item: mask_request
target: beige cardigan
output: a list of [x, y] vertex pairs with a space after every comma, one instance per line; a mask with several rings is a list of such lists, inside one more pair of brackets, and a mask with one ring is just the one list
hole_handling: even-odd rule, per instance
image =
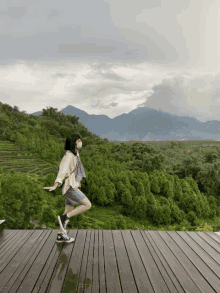
[[[71, 172], [73, 172], [75, 170], [76, 166], [76, 156], [70, 151], [66, 151], [66, 153], [63, 157], [61, 162], [59, 166], [59, 171], [56, 179], [54, 183], [58, 182], [58, 186], [61, 186], [64, 181], [64, 184], [62, 188], [62, 193], [64, 196], [66, 192], [69, 188], [71, 186], [74, 188], [82, 187], [81, 186], [80, 182], [76, 182], [75, 179], [75, 174]], [[77, 155], [79, 158], [79, 153], [77, 149]], [[70, 177], [70, 173], [72, 173], [71, 175]]]

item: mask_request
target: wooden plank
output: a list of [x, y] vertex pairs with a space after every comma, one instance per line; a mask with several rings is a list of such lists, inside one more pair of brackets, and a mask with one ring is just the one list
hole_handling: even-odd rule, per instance
[[93, 250], [95, 238], [94, 235], [94, 230], [90, 230], [90, 238], [88, 250], [87, 264], [85, 272], [84, 280], [85, 292], [87, 293], [91, 293], [92, 281], [92, 269], [93, 261]]
[[[77, 288], [78, 288], [76, 292], [79, 292], [79, 288], [87, 288], [88, 291], [88, 285], [92, 287], [92, 279], [88, 278], [86, 275], [87, 258], [88, 258], [89, 247], [91, 238], [91, 230], [79, 230], [74, 248], [71, 259], [70, 263], [70, 267], [72, 271], [76, 273], [77, 279]], [[75, 264], [75, 259], [77, 259], [77, 271], [75, 271]]]
[[128, 254], [127, 254], [124, 242], [121, 231], [119, 230], [114, 230], [112, 231], [114, 242], [114, 244], [117, 261], [119, 272], [120, 279], [122, 288], [122, 292], [134, 293], [138, 293], [135, 281], [129, 260]]
[[[57, 274], [59, 271], [58, 265], [59, 266], [62, 259], [66, 260], [66, 258], [64, 254], [60, 253], [64, 251], [63, 248], [64, 248], [71, 245], [75, 248], [75, 245], [77, 230], [71, 230], [68, 234], [69, 237], [75, 238], [74, 242], [68, 244], [64, 243], [58, 243], [54, 242], [54, 248], [53, 246], [52, 256], [49, 261], [51, 262], [48, 266], [48, 268], [42, 276], [43, 281], [39, 284], [36, 284], [39, 286], [39, 290], [33, 291], [33, 293], [43, 293], [47, 291], [47, 288], [50, 283], [50, 279], [53, 283], [56, 276], [52, 274]], [[68, 270], [68, 271], [65, 277], [65, 279], [63, 285], [66, 288], [69, 284], [68, 285], [69, 280], [71, 280], [72, 292], [77, 292], [77, 290], [76, 286], [74, 287], [75, 281], [76, 283], [77, 278], [73, 270], [73, 274], [70, 273], [72, 269], [72, 266], [70, 269], [70, 264]], [[74, 270], [77, 270], [78, 266], [77, 258], [73, 261], [75, 261], [75, 265]], [[62, 263], [62, 267], [61, 270], [63, 268], [63, 264]], [[57, 232], [60, 230], [56, 230]], [[73, 249], [73, 253], [74, 255], [74, 251]], [[80, 263], [81, 265], [81, 260]]]
[[[53, 238], [51, 239], [51, 243], [55, 248], [55, 257], [51, 261], [48, 271], [47, 271], [43, 281], [40, 286], [40, 290], [37, 292], [62, 292], [63, 287], [67, 288], [69, 286], [74, 287], [75, 276], [72, 273], [71, 269], [69, 268], [69, 264], [71, 256], [72, 251], [75, 244], [75, 241], [71, 243], [56, 243], [57, 234], [58, 230], [54, 230], [56, 231]], [[68, 236], [76, 239], [77, 230], [70, 230]], [[70, 279], [70, 284], [69, 282]]]
[[78, 286], [85, 286], [87, 285], [86, 274], [87, 258], [88, 258], [90, 242], [91, 234], [91, 230], [87, 230], [86, 238], [85, 240], [84, 249], [81, 262], [81, 267], [80, 271], [79, 278]]
[[[11, 292], [15, 291], [15, 293], [17, 288], [15, 285], [12, 291], [12, 288], [13, 284], [15, 283], [18, 277], [23, 270], [27, 263], [29, 263], [30, 259], [33, 255], [40, 247], [39, 245], [44, 238], [45, 238], [45, 234], [43, 234], [43, 230], [31, 230], [29, 234], [25, 236], [23, 245], [10, 261], [4, 271], [5, 275], [0, 277], [0, 292], [5, 293], [10, 291]], [[4, 286], [4, 289], [2, 289], [2, 286]], [[19, 282], [18, 287], [20, 284]]]
[[211, 237], [210, 237], [208, 233], [202, 232], [196, 232], [197, 236], [198, 235], [205, 241], [220, 254], [220, 241], [219, 243], [216, 241]]
[[220, 236], [216, 235], [216, 233], [214, 232], [205, 232], [208, 236], [215, 240], [216, 242], [220, 244]]
[[2, 236], [3, 237], [4, 234], [5, 236], [13, 230], [8, 230], [4, 229], [2, 232], [1, 234], [0, 232], [0, 241]]
[[213, 258], [220, 266], [220, 245], [218, 245], [212, 238], [205, 236], [207, 235], [203, 232], [190, 232], [186, 231], [185, 233], [191, 237], [207, 254], [211, 256], [212, 260]]
[[146, 235], [143, 231], [131, 231], [135, 241], [139, 251], [143, 263], [145, 267], [146, 273], [149, 277], [152, 286], [154, 290], [154, 292], [178, 292], [175, 288], [170, 279], [167, 273], [164, 274], [164, 269], [161, 264], [151, 244]]
[[[98, 278], [98, 274], [95, 276], [97, 277], [96, 282], [93, 279], [93, 263], [95, 258], [98, 265], [98, 252], [96, 256], [93, 256], [94, 247], [95, 241], [95, 230], [91, 230], [90, 246], [89, 247], [87, 263], [86, 271], [86, 275], [85, 275], [87, 282], [87, 284], [84, 283], [85, 287], [85, 289], [84, 293], [89, 293], [93, 292], [96, 293], [96, 292], [93, 290], [97, 288], [97, 284], [99, 288]], [[99, 289], [98, 287], [98, 291], [97, 293], [99, 293]], [[97, 238], [96, 241], [97, 243]], [[97, 266], [96, 269], [98, 268]], [[93, 283], [94, 281], [94, 285]]]
[[3, 239], [1, 242], [0, 249], [0, 259], [3, 254], [4, 256], [4, 250], [9, 246], [11, 242], [13, 242], [15, 241], [11, 239], [14, 238], [12, 239], [17, 239], [12, 237], [16, 237], [16, 234], [20, 233], [19, 232], [19, 230], [7, 230], [10, 232], [6, 234], [4, 233], [3, 235], [3, 233], [5, 230], [1, 234], [3, 237], [0, 238], [0, 240]]
[[141, 233], [137, 230], [132, 230], [131, 233], [133, 237], [135, 243], [138, 250], [143, 263], [144, 264], [146, 273], [149, 277], [151, 284], [153, 288], [154, 292], [168, 293], [170, 292], [155, 262], [149, 250], [148, 246], [145, 242]]
[[9, 236], [13, 234], [14, 234], [13, 230], [3, 230], [0, 234], [0, 244], [1, 242], [0, 247], [0, 252], [1, 252], [4, 245], [7, 244], [8, 244], [8, 243], [7, 239], [11, 239], [10, 238]]
[[100, 293], [106, 293], [107, 291], [105, 279], [105, 275], [104, 260], [104, 250], [103, 235], [102, 230], [99, 230], [99, 252], [98, 250], [99, 256], [99, 275], [100, 289]]
[[118, 270], [117, 267], [116, 256], [115, 254], [113, 240], [112, 235], [112, 231], [110, 230], [103, 230], [103, 237], [104, 249], [105, 269], [106, 282], [107, 292], [110, 293], [120, 293], [122, 292], [120, 283]]
[[[44, 237], [36, 248], [32, 251], [32, 255], [29, 255], [29, 259], [25, 259], [26, 264], [23, 268], [23, 269], [17, 278], [10, 292], [11, 293], [20, 292], [18, 293], [28, 292], [32, 292], [40, 274], [42, 271], [51, 252], [51, 250], [55, 242], [57, 231], [55, 230], [43, 230], [43, 234], [42, 234]], [[40, 230], [33, 230], [36, 231], [42, 231]]]
[[144, 238], [144, 234], [145, 236], [145, 240], [147, 237], [148, 241], [149, 247], [152, 247], [151, 252], [156, 263], [170, 291], [170, 292], [174, 292], [183, 293], [185, 292], [182, 287], [181, 287], [177, 278], [171, 269], [169, 265], [160, 251], [155, 244], [155, 243], [149, 233], [146, 230], [141, 232]]
[[27, 235], [31, 236], [31, 235], [33, 232], [26, 230], [24, 231], [20, 231], [17, 233], [16, 234], [7, 245], [5, 245], [1, 252], [0, 267], [0, 272], [4, 270], [7, 265], [22, 246], [24, 243]]
[[94, 238], [95, 236], [94, 245], [94, 250], [93, 267], [93, 273], [92, 284], [94, 285], [98, 285], [98, 289], [99, 287], [99, 258], [98, 260], [99, 256], [98, 250], [99, 248], [99, 237], [98, 230], [94, 230]]
[[[170, 236], [170, 238], [166, 236], [165, 233], [167, 231], [152, 231], [148, 231], [155, 243], [155, 244], [161, 252], [169, 265], [173, 272], [176, 276], [179, 282], [184, 289], [185, 291], [189, 292], [198, 293], [202, 293], [199, 289], [195, 284], [191, 278], [191, 273], [190, 275], [187, 273], [182, 265], [182, 263], [186, 264], [186, 256], [181, 252], [182, 251], [175, 246], [177, 246]], [[180, 255], [177, 257], [176, 252], [175, 254], [172, 252], [176, 251], [177, 249]], [[168, 239], [169, 238], [169, 242], [164, 241], [164, 239]], [[162, 232], [163, 237], [161, 236], [161, 232]], [[174, 232], [176, 231], [172, 231], [170, 232]]]
[[[167, 232], [177, 244], [175, 245], [181, 249], [175, 247], [171, 249], [181, 263], [184, 268], [193, 280], [197, 287], [202, 291], [204, 290], [211, 293], [219, 290], [220, 279], [217, 275], [220, 270], [220, 257], [218, 252], [217, 252], [204, 241], [197, 233], [193, 232], [188, 232], [178, 231], [177, 233], [174, 231], [167, 231]], [[162, 237], [165, 238], [166, 234], [164, 233]], [[185, 256], [181, 257], [183, 253]], [[219, 261], [219, 264], [215, 263]], [[202, 274], [203, 278], [200, 278]]]
[[[188, 232], [178, 231], [177, 233], [174, 231], [167, 231], [167, 232], [177, 244], [183, 252], [181, 253], [176, 250], [177, 253], [172, 249], [177, 258], [182, 260], [181, 254], [184, 253], [187, 259], [185, 264], [184, 260], [181, 262], [183, 267], [193, 280], [197, 287], [203, 292], [203, 290], [206, 292], [217, 292], [212, 289], [219, 289], [220, 279], [211, 271], [209, 267], [206, 263], [210, 263], [213, 268], [216, 269], [216, 264], [211, 259], [208, 255], [207, 251], [211, 251], [212, 249], [197, 233], [192, 231]], [[218, 253], [214, 251], [214, 250], [210, 253], [212, 254], [215, 252], [215, 256]], [[201, 235], [204, 232], [200, 232]], [[201, 275], [203, 276], [201, 279]]]
[[89, 289], [88, 290], [87, 286], [79, 286], [78, 289], [77, 293], [86, 293], [89, 291], [86, 291], [91, 289], [91, 292], [93, 293], [97, 293], [101, 292], [99, 290], [99, 285], [96, 285], [92, 284], [92, 287]]
[[[31, 293], [46, 292], [46, 289], [50, 281], [50, 277], [52, 276], [53, 270], [55, 268], [56, 264], [61, 252], [62, 246], [62, 244], [58, 244], [53, 246], [50, 254], [49, 257], [46, 262], [35, 285], [34, 289]], [[57, 232], [60, 230], [56, 229]], [[68, 229], [67, 232], [68, 234]]]
[[125, 245], [130, 262], [137, 287], [139, 292], [154, 293], [154, 291], [152, 285], [143, 265], [142, 260], [135, 244], [132, 237], [133, 233], [132, 232], [137, 230], [121, 230], [121, 231]]
[[108, 286], [108, 292], [159, 292], [163, 293], [204, 292], [210, 293], [219, 292], [220, 276], [220, 237], [214, 232], [155, 231], [119, 230], [71, 230], [69, 236], [75, 238], [75, 242], [67, 244], [63, 243], [59, 244], [55, 242], [58, 230], [4, 230], [0, 237], [0, 292], [5, 293], [25, 292], [40, 293], [47, 292], [98, 293], [105, 293]]

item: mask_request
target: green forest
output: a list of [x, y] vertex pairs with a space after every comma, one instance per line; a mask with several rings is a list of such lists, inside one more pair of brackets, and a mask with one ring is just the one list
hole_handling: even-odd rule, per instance
[[31, 218], [52, 229], [59, 229], [57, 215], [62, 215], [65, 209], [65, 201], [61, 191], [62, 186], [51, 192], [42, 189], [53, 185], [58, 173], [60, 162], [64, 154], [64, 143], [66, 138], [72, 131], [81, 134], [82, 147], [79, 151], [81, 160], [85, 169], [86, 179], [82, 181], [80, 190], [88, 197], [92, 204], [91, 209], [70, 219], [68, 229], [152, 230], [189, 231], [213, 231], [212, 225], [220, 225], [220, 182], [219, 178], [220, 154], [219, 142], [211, 142], [217, 146], [199, 148], [200, 141], [186, 143], [173, 141], [159, 145], [155, 143], [129, 142], [114, 143], [102, 138], [92, 133], [80, 122], [78, 117], [61, 113], [55, 108], [42, 109], [42, 116], [29, 115], [15, 107], [0, 103], [0, 220], [5, 219], [4, 229], [43, 229], [30, 222]]

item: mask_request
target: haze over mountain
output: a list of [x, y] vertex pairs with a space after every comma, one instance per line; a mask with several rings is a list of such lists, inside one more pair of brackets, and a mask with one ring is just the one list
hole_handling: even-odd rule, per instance
[[[66, 115], [70, 115], [79, 117], [79, 121], [93, 133], [100, 136], [100, 138], [107, 138], [111, 141], [119, 141], [142, 140], [142, 141], [155, 140], [220, 140], [220, 121], [214, 120], [205, 122], [201, 122], [195, 118], [186, 116], [179, 116], [175, 115], [151, 108], [141, 107], [135, 109], [126, 114], [122, 114], [112, 119], [105, 115], [90, 115], [84, 111], [70, 105], [57, 112], [60, 112]], [[42, 114], [42, 111], [39, 111], [28, 115], [38, 115]]]

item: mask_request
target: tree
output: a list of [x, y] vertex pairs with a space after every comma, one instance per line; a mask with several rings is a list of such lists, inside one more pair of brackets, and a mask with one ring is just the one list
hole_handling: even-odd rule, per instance
[[140, 181], [137, 187], [137, 196], [145, 196], [145, 192], [143, 183]]
[[189, 195], [185, 192], [184, 192], [182, 197], [180, 201], [180, 204], [179, 205], [182, 210], [186, 213], [189, 212], [189, 208], [188, 203]]
[[166, 182], [165, 180], [164, 189], [164, 196], [168, 197], [166, 198], [172, 198], [173, 200], [174, 196], [174, 193], [173, 186], [172, 182], [171, 182], [167, 180]]
[[164, 205], [161, 207], [162, 206], [157, 206], [157, 209], [156, 207], [155, 212], [153, 218], [153, 222], [157, 224], [158, 225], [164, 224], [166, 225], [170, 225], [172, 220], [171, 217], [171, 209], [168, 205]]
[[43, 204], [42, 206], [44, 192], [42, 188], [39, 184], [28, 178], [27, 174], [16, 174], [13, 172], [8, 172], [5, 176], [1, 178], [2, 194], [4, 194], [3, 201], [3, 208], [7, 217], [5, 217], [7, 229], [27, 229], [29, 226], [30, 216], [32, 216], [42, 212]]
[[0, 112], [0, 130], [3, 136], [5, 134], [6, 130], [10, 125], [11, 124], [10, 120], [11, 121], [7, 116], [5, 113]]
[[171, 217], [172, 223], [176, 223], [180, 224], [185, 218], [185, 214], [184, 211], [180, 210], [179, 208], [175, 203], [171, 208]]
[[122, 192], [121, 197], [121, 202], [126, 208], [130, 209], [132, 206], [132, 201], [133, 203], [132, 199], [131, 194], [129, 190], [130, 189], [125, 188]]
[[143, 180], [144, 189], [145, 193], [145, 197], [150, 191], [150, 183], [149, 178], [145, 177]]
[[89, 191], [89, 195], [92, 200], [92, 203], [98, 203], [97, 197], [98, 197], [99, 188], [97, 186], [93, 181], [91, 184], [90, 182], [88, 193]]
[[154, 176], [151, 180], [151, 191], [155, 193], [160, 193], [160, 188], [158, 182], [158, 177]]
[[108, 200], [106, 196], [106, 192], [104, 187], [102, 186], [101, 186], [98, 191], [96, 198], [97, 199], [97, 203], [101, 204], [102, 208], [107, 202], [108, 204]]
[[189, 224], [190, 222], [192, 226], [196, 226], [199, 225], [196, 214], [192, 211], [190, 211], [188, 212], [186, 217], [189, 222]]
[[191, 190], [190, 186], [187, 181], [184, 180], [186, 179], [181, 179], [180, 182], [183, 193], [186, 192], [184, 193], [191, 194], [192, 190]]
[[147, 202], [144, 196], [139, 196], [138, 198], [137, 196], [133, 202], [133, 206], [134, 204], [132, 214], [138, 219], [146, 219], [147, 209]]
[[179, 182], [176, 184], [176, 186], [174, 192], [174, 201], [180, 201], [183, 195], [182, 188]]
[[210, 219], [214, 219], [216, 216], [216, 214], [217, 200], [214, 196], [210, 196], [208, 197], [208, 201], [210, 208], [210, 213], [209, 215]]
[[114, 190], [112, 188], [111, 184], [107, 184], [106, 187], [106, 194], [107, 202], [110, 206], [111, 205], [115, 202], [114, 195]]
[[116, 201], [118, 202], [122, 202], [122, 199], [121, 198], [124, 191], [126, 190], [126, 186], [124, 185], [122, 181], [118, 181], [117, 184], [116, 188], [117, 190], [117, 194]]
[[216, 194], [219, 187], [220, 186], [218, 173], [216, 169], [212, 164], [208, 163], [206, 164], [204, 164], [201, 169], [197, 174], [195, 178], [195, 180], [199, 185], [199, 182], [202, 186], [205, 192], [212, 191], [214, 192], [211, 194]]

